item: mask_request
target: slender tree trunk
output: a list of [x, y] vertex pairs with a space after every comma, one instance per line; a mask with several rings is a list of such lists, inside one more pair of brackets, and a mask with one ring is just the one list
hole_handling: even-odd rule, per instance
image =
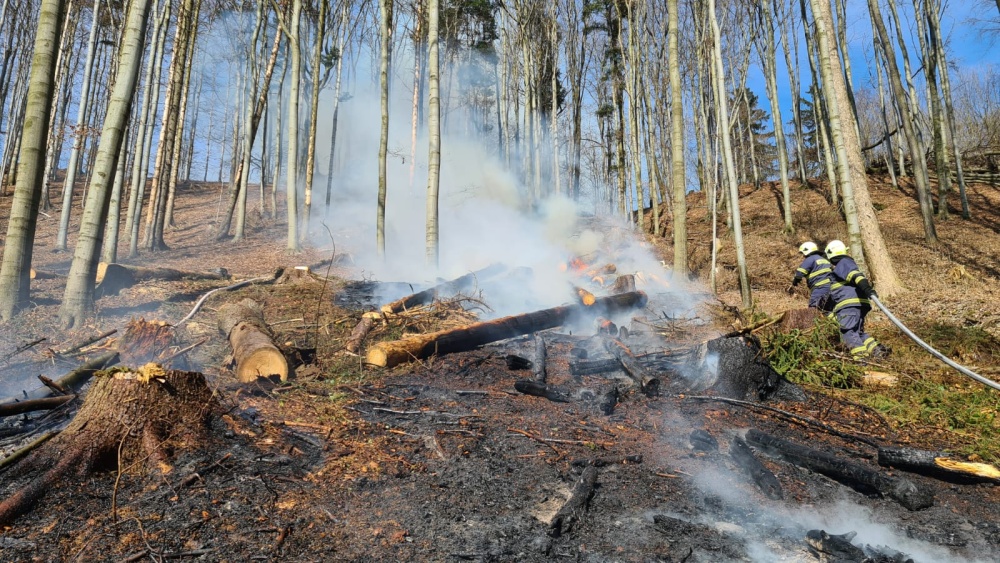
[[202, 0], [196, 0], [194, 11], [192, 29], [190, 33], [189, 44], [186, 49], [185, 71], [182, 80], [182, 89], [179, 105], [176, 131], [172, 144], [172, 154], [166, 204], [164, 215], [164, 226], [176, 227], [173, 218], [173, 213], [176, 197], [176, 188], [181, 165], [181, 153], [183, 148], [187, 109], [190, 91], [191, 74], [194, 63], [195, 43], [200, 23], [199, 15], [201, 8]]
[[686, 279], [688, 275], [688, 256], [686, 218], [687, 214], [686, 195], [684, 122], [680, 70], [679, 35], [679, 0], [667, 0], [668, 18], [668, 53], [671, 124], [670, 136], [672, 223], [674, 250], [672, 274], [677, 278]]
[[440, 135], [439, 61], [439, 0], [428, 0], [428, 99], [429, 105], [427, 117], [428, 129], [428, 177], [426, 211], [426, 259], [428, 265], [437, 268], [440, 260], [439, 239], [439, 198], [441, 144]]
[[[64, 20], [56, 66], [55, 84], [56, 88], [55, 99], [50, 116], [46, 168], [44, 174], [41, 202], [41, 207], [44, 211], [52, 208], [49, 193], [50, 183], [54, 176], [57, 168], [65, 135], [65, 120], [69, 103], [73, 94], [73, 89], [70, 85], [72, 79], [69, 73], [71, 58], [70, 53], [72, 49], [79, 18], [72, 18], [73, 2], [69, 0], [66, 16]], [[0, 80], [3, 80], [4, 72], [0, 72]], [[0, 118], [0, 130], [2, 130], [2, 118]], [[0, 112], [3, 106], [0, 101]], [[0, 22], [5, 21], [0, 16]], [[12, 29], [10, 37], [14, 36]]]
[[[787, 28], [782, 24], [781, 28], [785, 39], [781, 42], [789, 77], [790, 89], [794, 94], [794, 101], [792, 106], [795, 135], [796, 152], [797, 156], [796, 161], [800, 183], [808, 183], [805, 146], [803, 141], [804, 137], [800, 108], [799, 64], [793, 63], [792, 54], [793, 50], [789, 46], [790, 42], [794, 47], [795, 60], [798, 61], [798, 39], [794, 25], [795, 19], [786, 14], [786, 17], [778, 17], [779, 22], [783, 20], [787, 22]], [[778, 3], [774, 0], [772, 6], [777, 7]], [[773, 13], [779, 14], [776, 8]]]
[[292, 253], [297, 253], [301, 249], [298, 238], [297, 173], [299, 103], [301, 75], [300, 23], [302, 7], [302, 0], [293, 0], [291, 17], [287, 24], [283, 26], [289, 41], [290, 61], [291, 74], [288, 100], [287, 131], [286, 195], [288, 224], [286, 249]]
[[327, 174], [327, 180], [325, 204], [329, 210], [331, 203], [335, 156], [342, 82], [343, 52], [348, 29], [348, 5], [345, 1], [342, 11], [341, 22], [338, 34], [338, 55], [336, 66], [336, 79], [334, 91], [333, 114], [331, 126], [330, 147]]
[[319, 95], [322, 85], [320, 78], [321, 74], [320, 69], [323, 42], [324, 44], [328, 2], [320, 1], [319, 12], [315, 41], [316, 41], [312, 62], [312, 87], [310, 105], [310, 121], [307, 148], [305, 179], [304, 204], [302, 219], [302, 237], [309, 238], [309, 226], [312, 203], [313, 181], [315, 168], [316, 136], [319, 112]]
[[382, 259], [386, 259], [385, 240], [385, 222], [387, 187], [387, 156], [389, 125], [389, 79], [388, 75], [390, 61], [391, 39], [389, 34], [393, 0], [379, 0], [380, 14], [380, 82], [381, 117], [381, 132], [378, 156], [378, 170], [379, 178], [378, 183], [376, 238], [378, 255]]
[[[931, 17], [930, 26], [931, 34], [935, 39], [936, 49], [935, 49], [939, 67], [945, 112], [945, 117], [951, 151], [954, 156], [962, 210], [962, 218], [967, 220], [971, 218], [963, 169], [962, 156], [957, 143], [957, 133], [956, 129], [948, 66], [944, 47], [942, 43], [938, 11], [937, 7], [929, 11]], [[1000, 7], [1000, 0], [998, 0], [998, 7]]]
[[[417, 140], [421, 102], [420, 91], [422, 80], [421, 68], [423, 57], [423, 30], [424, 4], [423, 0], [416, 0], [415, 4], [413, 40], [414, 61], [413, 76], [412, 110], [411, 115], [411, 143], [408, 190], [413, 191], [416, 166]], [[497, 103], [503, 103], [498, 94]]]
[[111, 186], [117, 166], [140, 71], [149, 10], [149, 0], [132, 0], [129, 5], [114, 84], [109, 101], [108, 111], [102, 130], [90, 187], [83, 214], [81, 228], [67, 282], [60, 314], [61, 325], [65, 328], [77, 327], [92, 311], [96, 274], [111, 194]]
[[80, 154], [85, 136], [86, 119], [90, 103], [91, 78], [95, 51], [98, 26], [98, 12], [100, 5], [100, 0], [94, 0], [92, 11], [92, 23], [88, 42], [84, 72], [84, 81], [81, 87], [80, 99], [76, 129], [73, 134], [73, 144], [63, 188], [62, 204], [59, 227], [56, 243], [56, 250], [63, 251], [67, 250], [67, 243], [72, 201]]
[[101, 261], [108, 263], [117, 263], [117, 249], [119, 236], [121, 204], [121, 197], [128, 160], [128, 153], [129, 131], [134, 131], [135, 127], [129, 126], [123, 137], [117, 161], [112, 190], [110, 196], [110, 200], [103, 241], [103, 248], [101, 252]]
[[30, 267], [42, 186], [48, 133], [48, 119], [53, 101], [54, 79], [58, 47], [65, 6], [64, 0], [41, 0], [27, 95], [26, 118], [21, 134], [21, 146], [14, 194], [0, 268], [0, 321], [9, 321], [17, 311], [29, 305], [30, 289]]
[[888, 113], [888, 105], [885, 96], [883, 80], [883, 74], [878, 59], [882, 56], [880, 44], [876, 39], [873, 43], [876, 56], [876, 68], [879, 97], [884, 133], [883, 142], [885, 146], [887, 166], [893, 187], [897, 191], [900, 189], [897, 178], [895, 167], [895, 159], [893, 154], [892, 139], [889, 128]]
[[795, 229], [792, 220], [788, 165], [787, 146], [784, 133], [784, 126], [778, 96], [776, 51], [774, 33], [774, 14], [771, 10], [770, 0], [762, 0], [758, 5], [759, 9], [758, 14], [760, 24], [762, 28], [763, 50], [760, 54], [766, 82], [766, 88], [771, 108], [779, 166], [779, 175], [782, 191], [784, 229], [785, 233], [794, 233]]

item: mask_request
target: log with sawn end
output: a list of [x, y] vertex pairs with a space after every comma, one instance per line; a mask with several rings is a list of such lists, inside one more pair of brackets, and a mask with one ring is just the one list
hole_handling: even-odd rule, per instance
[[734, 436], [730, 444], [729, 454], [734, 461], [746, 471], [757, 486], [766, 497], [773, 500], [779, 500], [783, 498], [782, 487], [774, 474], [757, 459], [745, 440], [738, 436]]
[[275, 345], [271, 336], [271, 331], [265, 321], [259, 304], [249, 299], [245, 299], [237, 303], [226, 304], [218, 310], [218, 329], [227, 336], [233, 349], [233, 355], [237, 365], [236, 370], [236, 377], [243, 383], [255, 381], [259, 377], [278, 375], [282, 381], [287, 381], [288, 369], [287, 362], [283, 354]]
[[995, 466], [983, 463], [963, 461], [955, 459], [948, 453], [915, 449], [906, 447], [879, 447], [878, 452], [878, 463], [883, 466], [893, 467], [947, 481], [961, 483], [990, 482], [1000, 482], [1000, 471]]
[[660, 381], [649, 369], [645, 367], [624, 343], [614, 337], [607, 337], [604, 342], [606, 350], [616, 358], [626, 373], [639, 387], [643, 394], [651, 397], [659, 394]]
[[647, 303], [647, 297], [644, 292], [639, 291], [599, 298], [593, 306], [568, 305], [476, 323], [452, 329], [414, 336], [391, 342], [383, 342], [370, 347], [366, 356], [366, 363], [379, 367], [392, 367], [407, 362], [426, 358], [436, 354], [440, 355], [472, 350], [482, 345], [559, 326], [577, 318], [588, 318], [594, 315], [619, 313], [642, 307]]
[[499, 264], [493, 264], [485, 268], [424, 290], [401, 298], [382, 306], [381, 311], [386, 314], [397, 314], [408, 309], [433, 302], [438, 296], [453, 295], [472, 288], [477, 281], [498, 275], [506, 270], [506, 266]]
[[231, 277], [223, 267], [214, 271], [204, 272], [195, 272], [178, 270], [170, 268], [150, 268], [114, 263], [107, 263], [101, 262], [98, 266], [96, 281], [95, 297], [115, 295], [123, 289], [133, 286], [142, 281], [153, 280], [171, 281], [190, 280], [227, 280]]
[[548, 534], [554, 537], [558, 537], [563, 533], [570, 531], [574, 525], [582, 516], [585, 511], [596, 484], [598, 472], [596, 466], [590, 465], [585, 468], [573, 487], [570, 497], [553, 518], [549, 526]]
[[890, 497], [912, 512], [933, 506], [933, 493], [904, 478], [891, 477], [884, 475], [878, 471], [853, 462], [843, 460], [827, 453], [775, 437], [751, 428], [747, 431], [746, 441], [767, 454], [832, 478], [864, 494], [875, 493], [884, 497]]

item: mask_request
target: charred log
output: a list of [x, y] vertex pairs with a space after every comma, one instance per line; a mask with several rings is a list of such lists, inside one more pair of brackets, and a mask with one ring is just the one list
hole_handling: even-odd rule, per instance
[[620, 394], [618, 388], [614, 385], [610, 390], [603, 394], [601, 401], [599, 405], [601, 412], [608, 417], [612, 415], [619, 401]]
[[572, 402], [568, 395], [544, 383], [532, 380], [517, 380], [514, 386], [517, 391], [524, 394], [545, 398], [554, 402]]
[[746, 441], [767, 454], [784, 460], [793, 464], [827, 476], [864, 494], [875, 494], [893, 499], [909, 510], [919, 510], [933, 506], [933, 493], [906, 479], [889, 477], [877, 471], [853, 462], [846, 461], [830, 454], [780, 439], [754, 429], [749, 429], [746, 436]]
[[619, 275], [616, 279], [610, 290], [614, 294], [631, 292], [636, 290], [635, 278], [633, 274], [625, 274], [623, 275]]
[[113, 263], [102, 263], [98, 264], [95, 293], [95, 298], [106, 296], [115, 295], [122, 290], [148, 280], [174, 281], [189, 280], [226, 280], [230, 279], [228, 272], [223, 268], [208, 272], [197, 272], [185, 271], [168, 268], [149, 268]]
[[467, 325], [462, 327], [415, 336], [391, 342], [383, 342], [369, 348], [366, 358], [368, 364], [380, 367], [393, 367], [399, 364], [432, 356], [467, 351], [489, 343], [560, 326], [576, 318], [584, 318], [594, 315], [618, 313], [644, 306], [648, 298], [642, 291], [600, 298], [592, 307], [576, 305], [564, 306]]
[[616, 465], [628, 465], [641, 464], [643, 461], [643, 456], [640, 454], [612, 458], [608, 457], [604, 458], [575, 459], [570, 462], [573, 467], [584, 467], [588, 466], [601, 467]]
[[949, 454], [942, 452], [930, 451], [901, 447], [879, 447], [878, 452], [878, 463], [883, 466], [893, 467], [943, 480], [960, 483], [991, 482], [1000, 482], [1000, 471], [990, 464], [962, 461], [954, 459]]
[[536, 381], [545, 384], [547, 377], [547, 352], [544, 340], [541, 336], [536, 334], [534, 338], [535, 348], [534, 360], [532, 367], [533, 376]]
[[595, 487], [597, 479], [597, 468], [592, 465], [585, 468], [576, 482], [568, 500], [555, 515], [550, 523], [548, 533], [554, 537], [558, 537], [562, 534], [570, 531], [574, 525], [584, 514]]
[[733, 460], [748, 473], [755, 484], [768, 499], [779, 500], [783, 498], [782, 487], [774, 474], [758, 460], [746, 442], [740, 436], [734, 436], [730, 444], [729, 453]]
[[513, 371], [518, 371], [532, 369], [533, 365], [532, 361], [519, 355], [509, 354], [505, 356], [505, 361], [507, 369]]
[[283, 354], [274, 344], [271, 330], [264, 320], [263, 313], [259, 304], [249, 299], [245, 299], [238, 303], [225, 305], [218, 310], [218, 329], [226, 335], [233, 349], [237, 378], [243, 383], [255, 381], [258, 377], [279, 376], [282, 381], [288, 380], [288, 364]]
[[689, 441], [694, 450], [705, 452], [717, 452], [719, 448], [718, 442], [713, 436], [703, 429], [696, 429], [690, 434]]
[[614, 356], [628, 375], [639, 387], [643, 394], [652, 397], [659, 394], [660, 380], [649, 370], [645, 367], [624, 343], [617, 339], [609, 337], [604, 342], [606, 350]]
[[18, 483], [19, 487], [0, 504], [0, 525], [6, 525], [29, 510], [49, 489], [69, 476], [83, 478], [95, 471], [139, 465], [165, 470], [172, 450], [205, 443], [208, 433], [208, 422], [219, 410], [219, 406], [201, 373], [163, 370], [155, 365], [148, 365], [138, 370], [125, 369], [106, 373], [95, 380], [80, 410], [64, 431], [23, 460], [5, 480], [9, 483], [25, 478], [31, 480], [26, 484]]
[[498, 275], [506, 270], [506, 266], [499, 264], [494, 264], [482, 269], [465, 275], [450, 281], [398, 299], [381, 307], [381, 311], [386, 314], [396, 314], [411, 308], [431, 303], [440, 296], [451, 296], [474, 287], [477, 281], [489, 278]]

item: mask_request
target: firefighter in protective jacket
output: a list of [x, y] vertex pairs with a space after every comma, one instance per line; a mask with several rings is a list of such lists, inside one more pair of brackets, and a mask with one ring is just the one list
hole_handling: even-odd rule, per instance
[[839, 323], [842, 340], [849, 347], [851, 355], [857, 358], [864, 357], [882, 358], [888, 356], [889, 350], [864, 331], [865, 317], [871, 309], [869, 297], [878, 296], [871, 284], [860, 270], [856, 262], [848, 255], [846, 245], [841, 240], [833, 240], [825, 247], [825, 255], [832, 265], [830, 292], [832, 311]]
[[797, 250], [805, 257], [803, 261], [796, 271], [793, 279], [787, 291], [790, 295], [794, 294], [796, 287], [804, 278], [810, 291], [809, 306], [822, 310], [830, 294], [832, 265], [821, 253], [817, 245], [810, 240], [801, 244]]

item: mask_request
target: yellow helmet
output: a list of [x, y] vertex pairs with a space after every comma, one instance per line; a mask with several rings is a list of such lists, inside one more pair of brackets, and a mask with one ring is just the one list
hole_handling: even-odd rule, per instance
[[818, 246], [814, 242], [810, 241], [806, 241], [801, 244], [798, 249], [798, 252], [805, 256], [818, 251]]
[[838, 256], [842, 256], [847, 254], [847, 247], [842, 241], [838, 240], [833, 240], [828, 243], [825, 249], [825, 254], [828, 259]]

